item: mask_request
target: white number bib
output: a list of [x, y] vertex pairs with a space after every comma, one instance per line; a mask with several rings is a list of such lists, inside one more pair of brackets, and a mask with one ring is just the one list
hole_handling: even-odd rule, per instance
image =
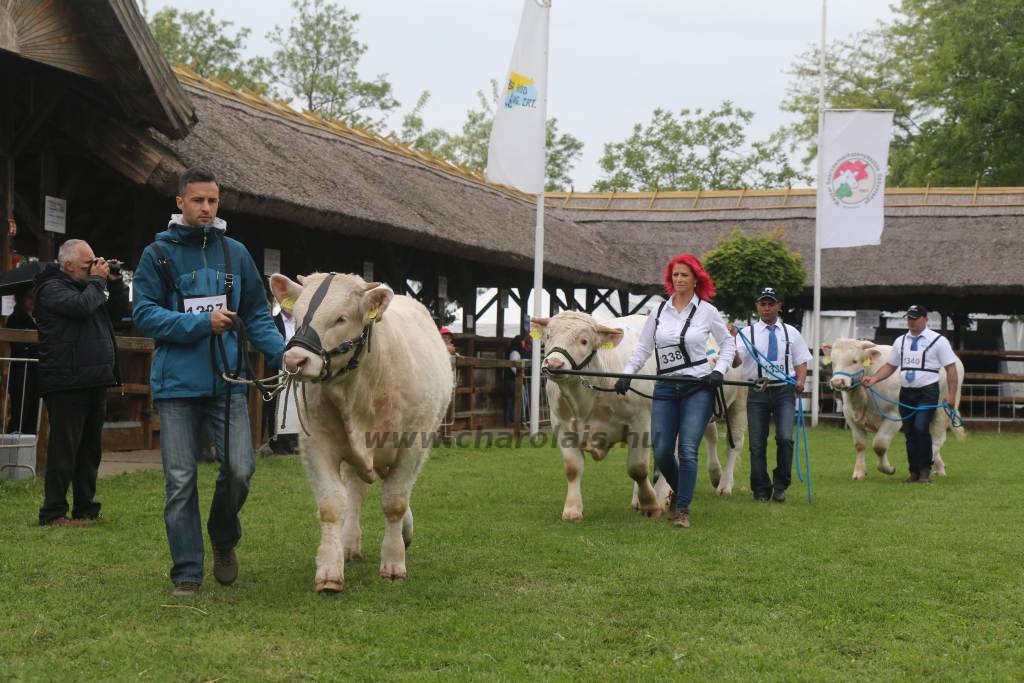
[[189, 314], [200, 315], [207, 315], [211, 313], [215, 310], [227, 310], [227, 306], [226, 295], [223, 294], [214, 296], [186, 298], [184, 302], [184, 312]]
[[770, 374], [776, 377], [787, 377], [786, 366], [782, 363], [765, 361], [765, 366]]
[[903, 368], [908, 369], [923, 369], [924, 354], [923, 350], [906, 350], [903, 354]]
[[657, 348], [659, 372], [666, 372], [680, 367], [685, 365], [685, 359], [678, 345], [661, 347]]

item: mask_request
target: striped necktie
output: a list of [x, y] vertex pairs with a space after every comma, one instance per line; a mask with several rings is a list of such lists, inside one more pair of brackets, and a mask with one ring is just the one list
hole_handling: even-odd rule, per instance
[[778, 361], [778, 342], [776, 334], [776, 325], [772, 325], [768, 326], [769, 334], [769, 341], [767, 355], [767, 361]]
[[[909, 382], [913, 382], [916, 377], [916, 370], [912, 369], [906, 372], [906, 380]], [[921, 339], [920, 335], [912, 338], [911, 350], [916, 351], [918, 347], [918, 344]]]

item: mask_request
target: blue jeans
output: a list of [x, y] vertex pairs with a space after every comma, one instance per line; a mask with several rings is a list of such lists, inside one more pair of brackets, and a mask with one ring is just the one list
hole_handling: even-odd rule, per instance
[[[755, 498], [767, 498], [773, 488], [783, 491], [790, 486], [794, 447], [795, 401], [795, 388], [791, 385], [769, 387], [764, 391], [749, 390], [747, 401], [748, 437], [750, 455], [750, 486]], [[767, 476], [767, 443], [769, 431], [769, 424], [773, 417], [775, 426], [776, 464], [772, 479]]]
[[[698, 468], [698, 448], [713, 411], [714, 393], [712, 389], [696, 382], [670, 382], [658, 381], [655, 385], [652, 413], [652, 434], [655, 462], [658, 469], [675, 490], [677, 510], [687, 512], [693, 497]], [[678, 442], [678, 460], [675, 454]]]
[[[899, 411], [903, 421], [903, 429], [905, 436], [908, 455], [908, 465], [910, 473], [932, 468], [933, 448], [930, 426], [937, 408], [916, 411], [900, 406]], [[899, 402], [908, 406], [936, 406], [939, 398], [939, 382], [919, 388], [902, 388], [899, 395]]]
[[[203, 416], [207, 418], [214, 443], [223, 453], [225, 399], [224, 395], [216, 397], [154, 400], [161, 422], [160, 442], [165, 481], [166, 498], [164, 516], [172, 560], [171, 579], [175, 584], [186, 581], [202, 584], [204, 572], [204, 546], [198, 500], [197, 469], [200, 452], [200, 429]], [[207, 524], [211, 545], [216, 548], [234, 548], [243, 534], [238, 514], [246, 500], [255, 465], [245, 393], [231, 394], [229, 453], [220, 466]]]

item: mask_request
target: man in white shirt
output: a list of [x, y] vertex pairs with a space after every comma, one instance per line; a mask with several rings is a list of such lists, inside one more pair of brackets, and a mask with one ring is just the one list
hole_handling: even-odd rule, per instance
[[[749, 391], [747, 400], [748, 438], [750, 454], [750, 485], [755, 501], [786, 502], [786, 489], [790, 486], [794, 446], [795, 400], [804, 390], [808, 363], [812, 357], [800, 332], [780, 319], [781, 301], [774, 287], [764, 287], [755, 302], [760, 320], [738, 332], [735, 366], [741, 361], [744, 378], [759, 384]], [[769, 479], [767, 470], [767, 445], [769, 423], [774, 418], [777, 465]]]
[[958, 376], [956, 370], [956, 356], [947, 340], [941, 335], [927, 328], [927, 310], [921, 305], [911, 305], [906, 312], [908, 332], [895, 340], [886, 363], [871, 376], [862, 379], [861, 385], [868, 387], [900, 371], [901, 387], [899, 399], [908, 456], [909, 476], [904, 483], [931, 483], [932, 443], [930, 428], [939, 399], [939, 373], [945, 371], [947, 379], [946, 405], [955, 406], [958, 387]]

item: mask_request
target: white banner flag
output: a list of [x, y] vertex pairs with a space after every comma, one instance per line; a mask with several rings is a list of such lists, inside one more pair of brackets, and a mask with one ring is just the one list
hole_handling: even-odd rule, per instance
[[885, 176], [887, 172], [889, 145], [893, 120], [893, 111], [826, 111], [818, 154], [823, 154], [817, 197], [821, 211], [821, 248], [879, 245], [884, 225]]
[[486, 176], [489, 181], [512, 186], [531, 194], [541, 194], [545, 181], [545, 156], [548, 46], [550, 0], [525, 0], [519, 31], [504, 87], [500, 90], [489, 143]]

